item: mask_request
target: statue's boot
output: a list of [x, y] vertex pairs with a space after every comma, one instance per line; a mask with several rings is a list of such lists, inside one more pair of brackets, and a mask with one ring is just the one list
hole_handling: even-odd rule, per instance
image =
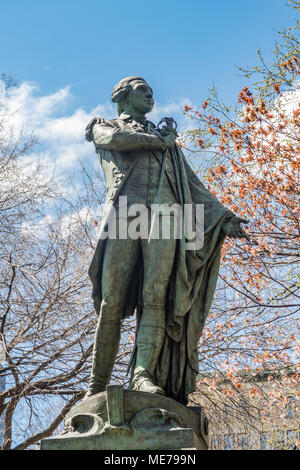
[[94, 341], [93, 358], [91, 374], [89, 387], [84, 399], [84, 400], [100, 392], [106, 391], [106, 385], [109, 383], [115, 360], [119, 348], [120, 338], [120, 320], [108, 319], [110, 313], [106, 311], [105, 313], [100, 314], [100, 318], [97, 327]]
[[153, 376], [163, 344], [165, 336], [165, 320], [164, 322], [165, 312], [163, 309], [151, 309], [151, 312], [145, 311], [149, 309], [144, 309], [137, 336], [137, 354], [135, 367], [132, 380], [129, 388], [132, 390], [166, 395], [163, 389], [153, 383]]

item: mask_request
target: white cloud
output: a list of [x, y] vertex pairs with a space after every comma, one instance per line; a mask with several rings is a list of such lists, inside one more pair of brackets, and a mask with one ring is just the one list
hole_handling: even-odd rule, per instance
[[293, 83], [293, 89], [289, 91], [285, 91], [281, 96], [279, 96], [275, 102], [275, 110], [282, 111], [284, 111], [287, 115], [291, 115], [293, 111], [294, 111], [298, 108], [300, 100], [300, 80], [297, 81]]
[[[85, 158], [91, 154], [93, 150], [91, 146], [85, 141], [85, 127], [94, 114], [94, 109], [89, 113], [79, 108], [74, 111], [71, 115], [67, 115], [67, 107], [72, 101], [73, 97], [68, 86], [59, 90], [52, 94], [41, 96], [38, 95], [39, 89], [35, 83], [24, 82], [18, 87], [11, 90], [7, 93], [5, 101], [1, 100], [5, 107], [5, 128], [3, 130], [7, 135], [11, 133], [16, 136], [23, 132], [34, 133], [38, 138], [40, 148], [42, 148], [40, 155], [36, 154], [32, 156], [32, 159], [43, 156], [43, 160], [53, 167], [55, 166], [60, 169], [69, 168], [74, 165], [78, 158]], [[103, 112], [104, 106], [101, 107]]]
[[[260, 126], [266, 129], [268, 128], [269, 124], [275, 127], [275, 129], [278, 129], [276, 133], [278, 143], [286, 143], [288, 142], [293, 143], [294, 141], [293, 137], [298, 136], [299, 132], [297, 127], [292, 123], [293, 113], [299, 106], [300, 100], [300, 81], [294, 82], [294, 87], [292, 90], [284, 91], [274, 102], [274, 106], [269, 108], [273, 117], [268, 119], [264, 122], [258, 124], [258, 128]], [[283, 121], [282, 115], [290, 121], [291, 121], [287, 127], [281, 132], [278, 127]], [[273, 133], [269, 136], [262, 136], [261, 140], [263, 145], [267, 140], [271, 141], [273, 137]]]
[[72, 97], [69, 87], [64, 88], [52, 94], [45, 96], [36, 96], [35, 94], [39, 88], [35, 83], [23, 82], [19, 87], [9, 90], [6, 97], [5, 105], [7, 114], [9, 117], [8, 124], [18, 132], [25, 127], [34, 131], [40, 126], [40, 124], [52, 118], [53, 114], [60, 110], [64, 109], [66, 105]]

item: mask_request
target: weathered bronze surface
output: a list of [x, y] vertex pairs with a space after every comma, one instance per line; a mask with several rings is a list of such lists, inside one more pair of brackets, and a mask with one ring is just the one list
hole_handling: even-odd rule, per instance
[[100, 239], [89, 272], [93, 287], [93, 299], [99, 319], [95, 337], [91, 381], [86, 398], [104, 390], [109, 381], [119, 345], [121, 320], [137, 312], [137, 330], [134, 353], [131, 363], [131, 389], [163, 394], [185, 404], [189, 393], [193, 392], [198, 368], [198, 343], [214, 294], [219, 266], [222, 244], [226, 235], [234, 237], [248, 237], [239, 224], [246, 221], [235, 216], [216, 199], [199, 180], [188, 164], [176, 141], [177, 133], [171, 120], [159, 129], [144, 116], [151, 111], [154, 103], [152, 90], [142, 77], [129, 77], [120, 81], [113, 90], [112, 99], [117, 105], [119, 117], [108, 121], [100, 117], [94, 118], [87, 127], [86, 138], [94, 143], [104, 172], [107, 188], [107, 197], [100, 228], [100, 234], [106, 229], [112, 205], [119, 212], [119, 196], [127, 196], [128, 205], [139, 203], [149, 207], [158, 201], [162, 204], [204, 204], [204, 246], [197, 250], [186, 250], [186, 238], [176, 239], [172, 229], [170, 239], [149, 240], [143, 239]]

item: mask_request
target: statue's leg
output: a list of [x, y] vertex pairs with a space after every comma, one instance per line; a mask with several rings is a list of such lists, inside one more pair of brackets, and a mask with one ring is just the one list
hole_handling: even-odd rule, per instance
[[170, 277], [172, 271], [176, 246], [176, 240], [172, 237], [172, 230], [170, 239], [151, 240], [149, 244], [147, 240], [142, 242], [144, 266], [143, 301], [143, 311], [136, 342], [137, 348], [136, 362], [133, 377], [130, 388], [136, 390], [164, 394], [164, 390], [155, 383], [154, 373], [165, 338], [165, 319], [166, 315], [165, 308], [166, 295]]
[[108, 239], [106, 245], [103, 263], [102, 286], [102, 300], [99, 318], [96, 330], [94, 343], [92, 369], [89, 388], [85, 398], [104, 391], [110, 379], [119, 346], [122, 315], [132, 274], [135, 267], [136, 259], [139, 247], [137, 240], [130, 240]]

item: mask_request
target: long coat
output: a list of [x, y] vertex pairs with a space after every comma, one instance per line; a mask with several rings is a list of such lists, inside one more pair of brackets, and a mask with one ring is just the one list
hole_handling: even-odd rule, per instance
[[[186, 241], [184, 237], [177, 241], [175, 260], [169, 284], [166, 302], [166, 328], [164, 344], [154, 374], [156, 383], [165, 390], [167, 395], [182, 403], [186, 404], [188, 394], [195, 390], [195, 383], [198, 370], [198, 344], [214, 294], [219, 268], [222, 245], [225, 237], [222, 228], [225, 219], [233, 216], [232, 212], [222, 205], [200, 181], [188, 164], [180, 148], [176, 145], [172, 150], [171, 154], [176, 177], [176, 189], [182, 204], [204, 204], [204, 244], [198, 251], [186, 250]], [[101, 290], [102, 269], [106, 240], [101, 238], [101, 233], [105, 230], [111, 209], [116, 202], [121, 190], [126, 188], [126, 181], [137, 163], [139, 155], [133, 153], [128, 159], [128, 153], [99, 150], [99, 155], [104, 171], [108, 192], [100, 227], [100, 238], [89, 270], [89, 274], [93, 287], [93, 296], [95, 308], [99, 314], [102, 297]], [[137, 269], [131, 285], [123, 316], [126, 317], [137, 313], [137, 327], [142, 313], [141, 294], [143, 273]], [[99, 122], [110, 126], [123, 127], [121, 120], [105, 121], [100, 118], [95, 118], [87, 128], [87, 139], [92, 140], [91, 133], [94, 125]], [[134, 352], [130, 365], [133, 372], [135, 361]], [[109, 161], [108, 165], [103, 164], [103, 154], [105, 162]]]

